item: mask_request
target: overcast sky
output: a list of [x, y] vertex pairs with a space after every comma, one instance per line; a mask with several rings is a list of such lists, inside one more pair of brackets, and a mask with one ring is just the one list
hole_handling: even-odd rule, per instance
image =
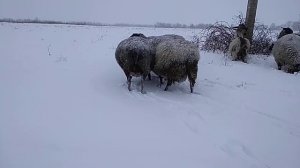
[[[227, 21], [231, 23], [234, 16], [241, 12], [245, 15], [246, 12], [247, 0], [0, 0], [0, 18], [30, 18], [34, 18], [67, 21], [90, 21], [106, 23], [129, 23], [152, 24], [159, 22], [191, 24], [204, 23], [213, 23], [217, 21]], [[300, 20], [300, 0], [258, 0], [257, 21], [267, 24], [275, 23], [280, 24], [286, 23], [288, 21], [295, 21]]]

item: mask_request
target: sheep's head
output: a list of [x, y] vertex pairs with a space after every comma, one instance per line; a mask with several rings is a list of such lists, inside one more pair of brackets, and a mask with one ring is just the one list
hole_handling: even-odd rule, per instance
[[146, 36], [144, 34], [140, 33], [134, 33], [129, 37], [141, 37], [146, 38]]
[[286, 28], [282, 28], [282, 30], [278, 36], [277, 40], [278, 39], [281, 38], [283, 36], [288, 34], [292, 34], [293, 32], [294, 31], [290, 28], [288, 27]]
[[237, 26], [232, 28], [235, 29], [236, 29], [237, 37], [244, 37], [245, 36], [248, 29], [245, 24], [240, 24]]

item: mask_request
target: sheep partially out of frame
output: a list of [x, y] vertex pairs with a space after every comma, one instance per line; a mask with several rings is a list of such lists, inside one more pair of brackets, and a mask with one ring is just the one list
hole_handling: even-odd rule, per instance
[[293, 31], [289, 28], [283, 28], [283, 29], [280, 33], [277, 40], [272, 47], [272, 53], [276, 62], [278, 66], [278, 70], [282, 70], [289, 73], [292, 73], [300, 71], [300, 36], [296, 34], [293, 34]]

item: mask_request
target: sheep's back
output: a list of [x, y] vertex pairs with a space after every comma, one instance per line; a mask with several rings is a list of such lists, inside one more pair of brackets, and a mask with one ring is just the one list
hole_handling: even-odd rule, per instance
[[272, 53], [274, 57], [277, 62], [279, 61], [282, 64], [286, 64], [293, 65], [300, 64], [300, 36], [293, 34], [289, 34], [282, 37], [275, 42], [274, 45], [272, 52]]
[[[150, 47], [148, 41], [144, 38], [133, 36], [135, 37], [130, 37], [120, 42], [117, 48], [115, 53], [115, 57], [119, 65], [125, 70], [130, 71], [130, 69], [137, 63], [143, 72], [144, 71], [150, 72], [150, 65], [153, 58], [152, 57], [150, 53]], [[131, 56], [133, 52], [139, 57], [138, 60], [133, 60], [136, 59]]]
[[179, 40], [168, 40], [170, 41], [165, 41], [160, 44], [157, 46], [156, 57], [156, 65], [159, 66], [161, 65], [168, 68], [169, 64], [173, 64], [176, 62], [184, 63], [188, 62], [199, 61], [200, 57], [198, 47], [197, 45], [188, 41], [184, 40], [185, 41]]
[[185, 40], [168, 40], [170, 41], [165, 41], [161, 43], [157, 46], [155, 61], [154, 72], [159, 75], [164, 76], [168, 76], [166, 77], [172, 78], [177, 81], [181, 81], [185, 80], [187, 75], [186, 73], [186, 69], [190, 62], [191, 63], [198, 63], [200, 56], [198, 48], [199, 47], [195, 44]]
[[150, 36], [148, 37], [150, 45], [151, 52], [154, 56], [156, 53], [156, 49], [159, 43], [160, 44], [162, 42], [172, 40], [185, 40], [184, 37], [180, 36], [181, 35], [169, 34], [165, 34], [167, 35], [155, 36]]

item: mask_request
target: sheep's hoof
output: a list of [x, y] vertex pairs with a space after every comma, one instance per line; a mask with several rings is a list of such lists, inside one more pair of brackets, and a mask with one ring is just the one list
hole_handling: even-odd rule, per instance
[[142, 94], [146, 94], [147, 92], [143, 90], [141, 92]]
[[152, 78], [150, 74], [148, 74], [148, 79], [151, 80], [152, 80]]

